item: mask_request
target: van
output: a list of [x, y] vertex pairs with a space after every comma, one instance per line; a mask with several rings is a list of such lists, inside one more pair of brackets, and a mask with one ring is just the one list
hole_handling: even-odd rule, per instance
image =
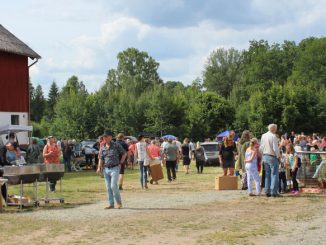
[[200, 144], [204, 150], [205, 164], [207, 166], [220, 166], [219, 157], [220, 144], [217, 142], [205, 142]]

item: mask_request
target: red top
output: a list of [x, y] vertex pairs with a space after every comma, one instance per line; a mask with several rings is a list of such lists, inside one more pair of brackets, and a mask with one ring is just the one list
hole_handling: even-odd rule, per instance
[[135, 154], [136, 144], [131, 144], [128, 149], [129, 149], [129, 151], [133, 154]]
[[48, 144], [44, 147], [43, 151], [44, 163], [47, 164], [60, 164], [59, 155], [59, 149], [57, 144], [55, 143], [53, 144]]
[[323, 140], [322, 145], [324, 147], [326, 147], [326, 140]]
[[156, 158], [161, 156], [160, 147], [157, 146], [153, 144], [152, 144], [148, 146], [148, 151], [149, 149], [150, 155], [154, 158]]

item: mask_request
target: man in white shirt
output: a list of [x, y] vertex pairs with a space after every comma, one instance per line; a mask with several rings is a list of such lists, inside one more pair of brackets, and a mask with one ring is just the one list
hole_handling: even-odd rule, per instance
[[267, 197], [273, 196], [274, 197], [279, 197], [278, 191], [279, 181], [279, 168], [280, 150], [278, 145], [279, 141], [276, 135], [277, 129], [277, 124], [270, 124], [268, 127], [268, 132], [262, 135], [260, 147], [260, 151], [263, 156], [264, 167], [265, 171], [265, 192]]

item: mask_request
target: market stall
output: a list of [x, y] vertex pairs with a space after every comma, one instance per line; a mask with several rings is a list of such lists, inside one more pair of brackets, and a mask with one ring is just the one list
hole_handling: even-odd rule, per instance
[[297, 153], [301, 160], [301, 166], [298, 173], [298, 177], [302, 187], [307, 188], [318, 188], [322, 189], [326, 188], [326, 152], [316, 151], [298, 151]]

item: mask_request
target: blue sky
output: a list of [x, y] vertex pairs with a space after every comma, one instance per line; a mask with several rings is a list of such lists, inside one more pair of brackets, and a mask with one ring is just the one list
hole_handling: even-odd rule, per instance
[[94, 91], [100, 88], [106, 77], [108, 69], [117, 67], [116, 57], [119, 52], [129, 47], [134, 47], [146, 51], [160, 63], [159, 74], [165, 80], [177, 80], [189, 85], [195, 78], [201, 76], [207, 58], [211, 51], [219, 47], [244, 49], [248, 47], [249, 40], [258, 39], [265, 39], [272, 43], [287, 40], [299, 41], [304, 38], [311, 36], [321, 37], [325, 36], [326, 26], [326, 0], [320, 0], [139, 0], [28, 0], [6, 1], [2, 0], [0, 10], [0, 23], [40, 54], [42, 58], [29, 72], [34, 85], [41, 84], [47, 94], [50, 84], [54, 79], [61, 87], [71, 75], [76, 75], [84, 81], [89, 91]]

